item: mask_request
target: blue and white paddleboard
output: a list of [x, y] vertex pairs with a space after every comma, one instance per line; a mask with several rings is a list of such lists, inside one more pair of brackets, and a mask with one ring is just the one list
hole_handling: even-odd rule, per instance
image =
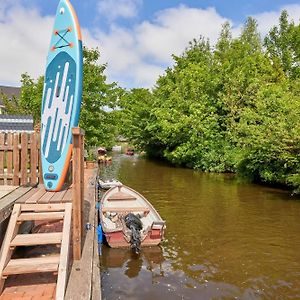
[[52, 34], [50, 48], [48, 53], [45, 77], [42, 104], [41, 123], [41, 156], [43, 177], [45, 188], [52, 191], [59, 191], [63, 186], [68, 170], [72, 152], [72, 128], [78, 126], [82, 94], [82, 70], [83, 66], [82, 45], [81, 32], [77, 17], [72, 6], [68, 0], [60, 0], [57, 10], [54, 27]]

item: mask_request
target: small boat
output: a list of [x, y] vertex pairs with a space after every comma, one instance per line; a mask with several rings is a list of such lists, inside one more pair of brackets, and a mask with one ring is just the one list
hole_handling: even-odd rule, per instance
[[134, 149], [130, 148], [127, 149], [125, 154], [131, 156], [135, 155], [134, 154]]
[[106, 190], [110, 189], [110, 188], [122, 185], [123, 184], [119, 181], [114, 179], [106, 180], [100, 179], [98, 180], [99, 186], [100, 188]]
[[134, 253], [139, 253], [141, 246], [152, 246], [157, 245], [163, 240], [164, 236], [165, 223], [155, 209], [146, 198], [134, 190], [126, 186], [122, 185], [121, 186], [113, 187], [104, 194], [101, 200], [100, 219], [101, 226], [107, 242], [110, 247], [115, 248], [128, 247], [132, 249]]
[[106, 148], [104, 147], [100, 147], [97, 149], [98, 155], [105, 155], [107, 152]]
[[105, 155], [99, 155], [98, 158], [98, 164], [103, 163], [110, 163], [112, 161], [112, 157], [108, 156], [106, 155], [108, 154], [103, 154]]

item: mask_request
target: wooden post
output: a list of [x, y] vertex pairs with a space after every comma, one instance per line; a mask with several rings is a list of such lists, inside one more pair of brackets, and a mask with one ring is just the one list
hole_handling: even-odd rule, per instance
[[73, 208], [73, 259], [78, 261], [81, 257], [83, 225], [82, 222], [83, 212], [82, 214], [83, 206], [83, 198], [84, 178], [83, 174], [84, 170], [84, 157], [83, 159], [84, 152], [83, 139], [84, 135], [84, 131], [78, 127], [72, 129], [73, 147], [73, 186], [72, 190]]
[[10, 185], [14, 184], [13, 183], [13, 133], [8, 133], [7, 136], [7, 145], [9, 148], [9, 149], [7, 153], [7, 174], [9, 175], [9, 179], [7, 180], [7, 184]]
[[[4, 155], [4, 151], [0, 151], [0, 173], [3, 174], [4, 174], [4, 160], [5, 156]], [[4, 133], [0, 133], [0, 144], [3, 145], [4, 145], [5, 138]], [[4, 185], [5, 181], [4, 179], [2, 180], [1, 178], [0, 183], [2, 185]]]
[[14, 168], [13, 175], [13, 185], [19, 185], [19, 175], [20, 163], [19, 146], [19, 134], [14, 134], [13, 141], [13, 164]]
[[37, 174], [38, 156], [37, 141], [37, 137], [36, 133], [32, 133], [30, 136], [30, 170], [30, 184], [32, 185], [36, 185], [38, 182]]

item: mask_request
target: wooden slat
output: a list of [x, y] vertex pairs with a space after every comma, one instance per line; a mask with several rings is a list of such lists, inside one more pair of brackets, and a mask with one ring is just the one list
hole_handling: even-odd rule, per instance
[[27, 200], [32, 198], [40, 189], [45, 189], [42, 187], [34, 187], [36, 188], [31, 188], [31, 190], [25, 194], [24, 194], [15, 202], [18, 203], [25, 203]]
[[36, 220], [34, 221], [49, 220], [60, 220], [64, 218], [64, 212], [41, 212], [37, 213], [21, 213], [19, 217], [18, 216], [18, 221], [22, 222], [23, 221], [29, 221]]
[[54, 196], [55, 192], [51, 192], [47, 191], [37, 202], [42, 204], [43, 203], [49, 203], [51, 198]]
[[72, 190], [73, 189], [69, 188], [64, 195], [62, 199], [62, 202], [72, 202], [72, 197], [73, 195]]
[[65, 206], [65, 215], [63, 227], [63, 234], [61, 248], [59, 267], [58, 274], [56, 290], [56, 299], [64, 299], [65, 290], [67, 281], [68, 261], [69, 255], [71, 227], [72, 209], [72, 204], [70, 203], [66, 203]]
[[118, 192], [114, 194], [107, 199], [109, 201], [128, 200], [136, 200], [136, 197], [133, 196], [129, 194], [121, 192]]
[[147, 207], [127, 207], [129, 208], [121, 207], [104, 207], [100, 210], [104, 213], [107, 212], [142, 212], [150, 212], [150, 209]]
[[8, 225], [3, 243], [1, 248], [0, 259], [0, 295], [2, 291], [4, 284], [3, 274], [4, 269], [11, 258], [12, 254], [12, 250], [10, 248], [10, 244], [11, 240], [15, 237], [18, 231], [19, 226], [17, 224], [17, 220], [20, 213], [21, 206], [19, 204], [15, 204], [17, 205], [14, 205], [13, 211]]
[[28, 147], [27, 149], [28, 144], [27, 137], [27, 133], [21, 133], [21, 185], [25, 185], [28, 183], [27, 176], [27, 171], [28, 153]]
[[3, 273], [3, 275], [23, 274], [29, 273], [50, 272], [55, 272], [58, 270], [59, 258], [59, 254], [54, 256], [40, 257], [34, 258], [14, 259], [9, 262]]
[[37, 140], [37, 136], [35, 133], [30, 135], [30, 146], [31, 144], [30, 153], [30, 184], [34, 185], [38, 183], [37, 171], [38, 165], [38, 157]]
[[34, 195], [27, 200], [26, 201], [25, 203], [38, 203], [39, 199], [46, 193], [46, 190], [45, 189], [41, 187]]
[[56, 211], [56, 212], [65, 210], [65, 205], [63, 204], [22, 204], [21, 207], [22, 212], [30, 211], [33, 212], [52, 212]]
[[[41, 159], [41, 155], [38, 155], [38, 163], [39, 169], [38, 167], [39, 173], [38, 172], [39, 179], [39, 184], [43, 184], [43, 175], [42, 168]], [[38, 150], [39, 148], [39, 154], [41, 150], [41, 144], [40, 135], [38, 135], [37, 144]]]
[[67, 189], [66, 189], [64, 190], [63, 190], [59, 192], [55, 192], [53, 196], [50, 200], [50, 203], [61, 203], [64, 196], [67, 191]]
[[19, 179], [20, 161], [20, 157], [18, 145], [19, 145], [19, 136], [18, 134], [14, 134], [13, 139], [13, 168], [14, 166], [13, 174], [13, 185], [18, 185], [20, 184]]
[[7, 136], [7, 146], [11, 148], [11, 149], [9, 152], [8, 150], [6, 156], [7, 170], [7, 174], [11, 174], [12, 178], [7, 180], [7, 184], [12, 185], [13, 183], [13, 179], [12, 181], [13, 175], [13, 146], [12, 148], [13, 142], [13, 135], [12, 133], [8, 133]]
[[16, 235], [16, 236], [12, 241], [10, 245], [13, 246], [28, 246], [39, 245], [56, 244], [60, 244], [62, 240], [62, 233], [60, 232], [55, 232], [51, 233], [46, 233], [26, 234], [22, 234]]
[[13, 191], [2, 198], [1, 197], [0, 204], [0, 223], [8, 217], [9, 217], [10, 214], [12, 210], [13, 205], [20, 197], [28, 192], [33, 188], [31, 187], [19, 187]]
[[[4, 158], [5, 158], [4, 154], [4, 150], [0, 150], [0, 174], [3, 174], [4, 172]], [[0, 133], [0, 145], [3, 145], [4, 143], [4, 137], [5, 139], [4, 133]], [[2, 179], [0, 179], [0, 184], [2, 185], [4, 184], [4, 180]]]

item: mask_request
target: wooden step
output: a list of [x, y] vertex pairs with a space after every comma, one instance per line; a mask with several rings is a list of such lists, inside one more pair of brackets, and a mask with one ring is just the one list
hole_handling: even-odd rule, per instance
[[60, 220], [64, 218], [64, 212], [40, 212], [38, 213], [21, 213], [18, 218], [18, 222], [22, 221], [39, 220]]
[[12, 241], [10, 245], [11, 246], [15, 247], [16, 246], [27, 246], [38, 245], [57, 244], [61, 244], [62, 238], [62, 232], [55, 232], [51, 233], [47, 233], [27, 234], [20, 234], [15, 237]]
[[54, 256], [41, 257], [33, 258], [15, 259], [11, 259], [5, 268], [3, 272], [3, 276], [13, 275], [18, 274], [37, 273], [42, 272], [57, 272], [58, 270], [59, 261], [60, 257], [58, 254]]
[[63, 211], [65, 210], [65, 204], [21, 204], [21, 210], [22, 212], [26, 211], [43, 212]]

